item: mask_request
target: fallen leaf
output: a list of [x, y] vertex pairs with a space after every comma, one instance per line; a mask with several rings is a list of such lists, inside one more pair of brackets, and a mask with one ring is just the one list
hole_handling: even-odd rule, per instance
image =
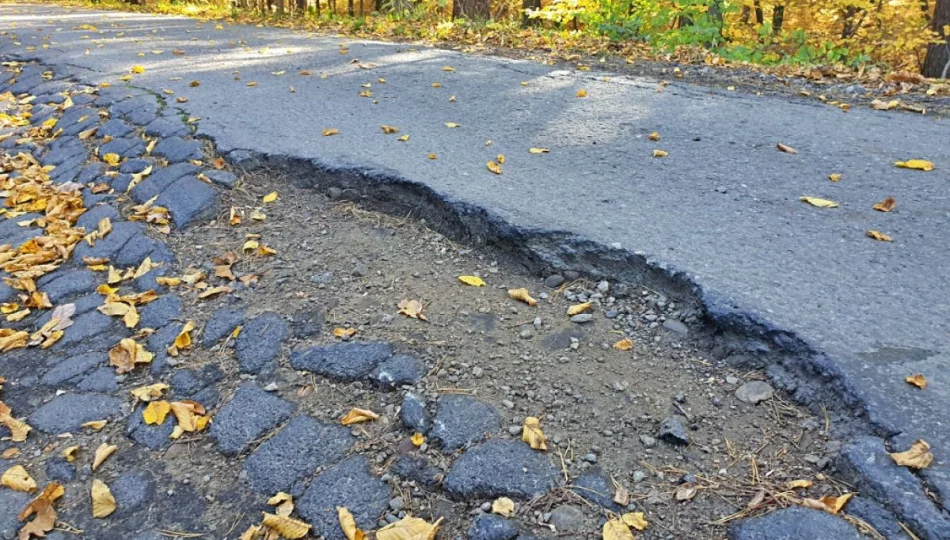
[[110, 365], [115, 366], [117, 374], [127, 373], [133, 370], [136, 364], [145, 363], [150, 363], [154, 355], [146, 350], [141, 344], [130, 338], [123, 338], [117, 346], [109, 350]]
[[108, 421], [106, 420], [99, 420], [95, 421], [86, 422], [80, 426], [91, 429], [94, 431], [99, 431], [107, 425]]
[[509, 297], [516, 300], [521, 301], [531, 306], [537, 305], [537, 300], [531, 297], [527, 289], [525, 288], [519, 288], [517, 289], [508, 289], [507, 294], [508, 292]]
[[56, 522], [56, 513], [53, 505], [65, 492], [64, 488], [56, 482], [52, 482], [45, 487], [41, 495], [31, 501], [18, 515], [18, 520], [22, 522], [35, 513], [34, 519], [26, 524], [20, 529], [18, 539], [27, 540], [33, 536], [40, 537], [45, 537], [45, 533], [53, 530]]
[[272, 203], [278, 200], [279, 196], [277, 190], [266, 195], [262, 198], [262, 202], [266, 204], [268, 203]]
[[781, 143], [777, 143], [776, 147], [779, 151], [790, 154], [798, 154], [797, 150], [787, 145]]
[[581, 89], [576, 92], [576, 97], [579, 98], [585, 98], [589, 95], [586, 89]]
[[310, 525], [302, 521], [286, 516], [271, 514], [264, 512], [262, 522], [264, 526], [272, 530], [287, 540], [297, 540], [307, 535], [311, 529]]
[[625, 487], [621, 485], [617, 485], [614, 495], [612, 500], [616, 503], [621, 506], [626, 506], [630, 501], [630, 496], [629, 492]]
[[836, 497], [828, 494], [820, 499], [802, 499], [802, 505], [806, 507], [824, 511], [836, 516], [854, 494], [852, 493], [846, 493]]
[[65, 448], [61, 454], [63, 458], [67, 460], [67, 462], [72, 462], [76, 460], [78, 456], [79, 452], [81, 448], [79, 445], [75, 445]]
[[102, 156], [102, 160], [111, 166], [117, 166], [121, 160], [121, 158], [118, 154], [114, 153], [108, 153]]
[[398, 313], [405, 315], [411, 318], [419, 319], [427, 321], [427, 317], [422, 313], [423, 309], [423, 306], [421, 302], [417, 300], [413, 300], [403, 299], [397, 306], [399, 309]]
[[634, 536], [627, 525], [622, 518], [617, 518], [606, 521], [602, 530], [602, 540], [635, 540]]
[[109, 488], [105, 483], [98, 479], [93, 479], [91, 488], [92, 510], [92, 514], [94, 518], [105, 518], [114, 512], [116, 508], [116, 502]]
[[134, 65], [130, 68], [130, 72], [136, 74], [141, 74], [145, 72], [145, 68], [143, 66], [139, 65]]
[[639, 531], [645, 530], [649, 525], [646, 520], [643, 512], [631, 512], [629, 513], [625, 513], [621, 518], [624, 523], [628, 526]]
[[379, 415], [370, 410], [357, 408], [353, 408], [345, 415], [340, 420], [341, 424], [345, 426], [348, 425], [372, 421], [378, 419]]
[[568, 308], [567, 313], [570, 317], [584, 312], [588, 310], [592, 307], [592, 302], [584, 302], [584, 303], [573, 305]]
[[799, 200], [809, 204], [816, 207], [823, 208], [835, 208], [839, 206], [839, 203], [829, 200], [815, 197], [803, 196]]
[[376, 540], [434, 540], [440, 524], [443, 518], [440, 517], [433, 525], [422, 519], [407, 515], [406, 517], [397, 522], [388, 525], [376, 531]]
[[652, 141], [657, 141], [661, 140], [661, 136], [658, 132], [654, 131], [648, 135], [648, 139]]
[[173, 357], [177, 357], [181, 350], [189, 349], [192, 345], [192, 338], [190, 333], [195, 327], [195, 322], [188, 320], [180, 332], [176, 337], [172, 345], [167, 350], [168, 354]]
[[904, 466], [914, 469], [925, 469], [933, 462], [933, 455], [930, 450], [930, 445], [922, 439], [918, 439], [912, 444], [911, 448], [903, 452], [893, 453], [888, 453], [898, 466]]
[[842, 175], [839, 173], [832, 173], [828, 175], [829, 180], [833, 182], [837, 182], [841, 179]]
[[158, 425], [162, 424], [171, 410], [171, 407], [169, 402], [163, 400], [161, 401], [154, 401], [149, 403], [142, 412], [144, 422], [149, 425]]
[[926, 389], [928, 382], [923, 374], [915, 374], [905, 378], [905, 382], [906, 382], [921, 389]]
[[354, 518], [347, 508], [343, 507], [337, 507], [339, 524], [347, 540], [363, 540], [365, 537], [365, 533], [358, 528]]
[[37, 485], [35, 481], [29, 474], [23, 466], [19, 465], [14, 465], [5, 471], [0, 478], [0, 484], [16, 491], [32, 493], [37, 489]]
[[501, 497], [492, 502], [491, 508], [491, 512], [495, 514], [500, 515], [506, 518], [511, 517], [515, 511], [515, 503], [509, 498], [505, 497]]
[[200, 299], [204, 299], [224, 293], [228, 293], [232, 292], [232, 288], [225, 286], [217, 286], [205, 290], [197, 296]]
[[350, 328], [336, 327], [332, 332], [335, 337], [343, 339], [344, 338], [351, 338], [358, 331], [354, 328]]
[[103, 442], [95, 451], [92, 466], [92, 470], [94, 471], [119, 448], [117, 445], [111, 445]]
[[447, 122], [443, 125], [448, 128], [457, 128], [461, 125], [453, 122]]
[[500, 164], [504, 164], [505, 162], [505, 157], [503, 154], [499, 154], [496, 158], [496, 161]]
[[410, 136], [408, 133], [397, 138], [398, 141], [402, 142], [406, 142], [410, 140]]
[[613, 344], [613, 348], [622, 351], [627, 351], [633, 349], [634, 343], [630, 338], [625, 338], [620, 340]]
[[0, 454], [0, 458], [8, 460], [13, 458], [20, 454], [20, 449], [15, 447], [11, 447], [6, 449]]
[[482, 278], [475, 276], [464, 275], [458, 277], [459, 281], [467, 285], [478, 287], [484, 287], [485, 283]]
[[133, 389], [130, 392], [132, 396], [141, 401], [146, 402], [152, 401], [161, 397], [164, 391], [166, 391], [169, 387], [166, 383], [156, 383], [155, 384], [143, 386]]
[[669, 156], [668, 152], [659, 149], [655, 149], [654, 151], [653, 149], [652, 156], [655, 158], [663, 158]]
[[398, 132], [399, 130], [397, 127], [388, 125], [381, 125], [380, 127], [385, 134], [394, 134]]
[[875, 204], [872, 208], [875, 210], [882, 212], [891, 212], [896, 205], [896, 199], [893, 197], [888, 197], [882, 201]]
[[897, 167], [925, 171], [931, 171], [935, 168], [933, 163], [929, 161], [920, 159], [912, 159], [910, 160], [893, 162]]
[[533, 148], [529, 148], [529, 153], [534, 154], [540, 154], [549, 153], [550, 149], [542, 147], [531, 147]]
[[437, 154], [433, 153], [430, 153], [427, 155], [428, 159], [433, 160], [437, 159]]
[[526, 417], [523, 422], [522, 438], [523, 442], [527, 443], [532, 449], [545, 451], [547, 449], [545, 437], [540, 426], [540, 420], [535, 417]]
[[331, 136], [336, 135], [340, 133], [339, 129], [333, 128], [329, 128], [327, 129], [323, 129], [322, 132], [323, 136]]
[[425, 443], [425, 438], [423, 434], [418, 432], [411, 435], [410, 440], [414, 446], [419, 447]]
[[893, 238], [886, 234], [876, 230], [868, 230], [866, 233], [867, 236], [875, 240], [887, 242], [893, 242]]
[[489, 161], [486, 165], [488, 170], [497, 175], [502, 175], [502, 168], [500, 164], [494, 161]]
[[786, 489], [805, 489], [810, 488], [814, 483], [810, 480], [805, 479], [796, 480], [790, 481], [786, 483]]

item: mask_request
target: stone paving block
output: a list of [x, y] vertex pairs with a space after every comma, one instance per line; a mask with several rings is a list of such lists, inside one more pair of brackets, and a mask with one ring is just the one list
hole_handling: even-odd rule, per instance
[[58, 352], [64, 351], [79, 343], [83, 343], [83, 350], [97, 351], [106, 350], [116, 344], [130, 333], [120, 321], [97, 311], [87, 311], [87, 312], [73, 317], [74, 324], [68, 328], [64, 335], [51, 349]]
[[104, 218], [109, 218], [111, 222], [115, 223], [121, 219], [116, 209], [110, 205], [99, 205], [89, 209], [77, 219], [76, 226], [84, 227], [87, 231], [91, 231], [95, 229], [100, 221]]
[[91, 352], [77, 355], [62, 359], [41, 378], [41, 384], [48, 386], [58, 386], [71, 381], [76, 382], [84, 375], [90, 372], [97, 367], [107, 364], [108, 358], [105, 352]]
[[61, 184], [73, 181], [78, 177], [87, 159], [84, 154], [67, 160], [58, 165], [54, 170], [49, 173], [50, 179], [57, 184]]
[[586, 500], [615, 512], [622, 512], [622, 507], [613, 501], [613, 495], [614, 489], [611, 481], [603, 472], [599, 467], [595, 468], [583, 474], [576, 480], [572, 483], [579, 489], [573, 489], [574, 493]]
[[122, 173], [108, 179], [107, 184], [117, 193], [126, 193], [133, 179], [132, 174]]
[[440, 444], [445, 451], [452, 451], [461, 448], [470, 443], [482, 440], [486, 435], [498, 430], [501, 426], [501, 416], [493, 406], [470, 396], [462, 395], [444, 395], [439, 399], [436, 416], [429, 434], [432, 439]]
[[114, 259], [116, 255], [125, 245], [131, 238], [143, 236], [144, 227], [141, 223], [133, 222], [112, 222], [112, 230], [105, 238], [97, 240], [94, 246], [90, 246], [85, 242], [80, 242], [73, 251], [73, 259], [81, 263], [83, 257], [91, 257], [95, 258], [104, 257]]
[[120, 518], [131, 514], [146, 506], [155, 496], [156, 489], [153, 477], [148, 471], [129, 470], [122, 473], [108, 484], [116, 502], [116, 517]]
[[204, 171], [203, 174], [213, 183], [229, 189], [233, 188], [236, 184], [238, 180], [237, 176], [229, 171], [209, 169]]
[[442, 471], [428, 462], [425, 458], [409, 455], [400, 455], [390, 468], [390, 472], [404, 479], [414, 481], [426, 487], [432, 487], [440, 483], [444, 475]]
[[288, 324], [278, 313], [266, 312], [244, 323], [243, 328], [235, 343], [235, 354], [242, 373], [258, 373], [264, 370], [270, 370], [276, 367], [275, 359], [279, 356], [281, 344], [288, 335]]
[[493, 498], [503, 496], [515, 498], [529, 498], [543, 494], [556, 486], [558, 479], [558, 472], [546, 455], [535, 451], [521, 441], [494, 439], [467, 451], [454, 462], [447, 475], [443, 484], [446, 491], [454, 498], [461, 500], [476, 498]]
[[186, 176], [177, 180], [158, 197], [157, 204], [168, 208], [176, 227], [182, 228], [194, 224], [211, 219], [217, 215], [220, 209], [219, 198], [217, 192], [214, 188], [192, 176]]
[[155, 196], [160, 194], [177, 180], [187, 175], [196, 175], [199, 170], [199, 168], [189, 163], [179, 163], [163, 168], [155, 167], [150, 175], [147, 177], [132, 190], [131, 195], [135, 202], [141, 204]]
[[127, 267], [138, 266], [146, 257], [150, 257], [154, 263], [163, 262], [163, 257], [155, 256], [155, 252], [168, 253], [167, 247], [163, 242], [147, 236], [144, 231], [140, 231], [139, 233], [131, 237], [128, 243], [112, 257], [111, 261], [115, 266]]
[[316, 347], [296, 351], [292, 354], [290, 362], [294, 369], [311, 371], [335, 379], [345, 381], [352, 381], [365, 377], [378, 365], [392, 355], [391, 347], [385, 342], [348, 342]]
[[29, 494], [15, 491], [5, 488], [0, 488], [0, 538], [9, 539], [15, 538], [22, 525], [17, 516], [26, 506], [30, 502], [32, 498]]
[[200, 370], [196, 369], [184, 368], [175, 370], [170, 379], [171, 388], [175, 394], [184, 397], [191, 397], [205, 388], [215, 384], [223, 379], [224, 375], [216, 365], [209, 364], [202, 367]]
[[107, 136], [118, 138], [125, 137], [134, 131], [134, 127], [122, 120], [118, 119], [110, 119], [98, 128], [95, 135], [100, 138]]
[[34, 428], [47, 434], [57, 434], [75, 431], [85, 422], [112, 418], [121, 412], [122, 400], [109, 395], [88, 393], [86, 394], [64, 394], [56, 397], [49, 402], [41, 406], [29, 416], [28, 423]]
[[413, 392], [407, 392], [403, 399], [400, 411], [400, 418], [403, 424], [412, 432], [427, 433], [431, 426], [431, 418], [426, 408], [426, 404], [424, 398], [420, 395]]
[[734, 522], [729, 528], [728, 535], [730, 540], [858, 540], [863, 537], [849, 523], [826, 512], [793, 506], [764, 516]]
[[61, 120], [57, 125], [57, 127], [62, 127], [63, 131], [63, 135], [70, 136], [77, 135], [82, 132], [95, 127], [99, 121], [98, 114], [92, 114], [83, 119], [64, 126]]
[[113, 152], [123, 158], [130, 158], [137, 157], [143, 154], [145, 150], [145, 144], [143, 140], [136, 138], [129, 137], [125, 138], [116, 138], [100, 146], [99, 153], [100, 157]]
[[157, 299], [139, 308], [140, 321], [137, 328], [150, 328], [157, 329], [163, 327], [174, 319], [181, 317], [182, 307], [182, 303], [180, 298], [176, 293], [162, 295]]
[[58, 139], [50, 144], [47, 151], [42, 158], [43, 163], [57, 166], [66, 161], [78, 157], [85, 158], [87, 153], [86, 149], [82, 142], [77, 138], [73, 137]]
[[147, 349], [155, 354], [150, 367], [150, 372], [154, 375], [160, 375], [168, 366], [169, 355], [167, 353], [167, 348], [172, 344], [185, 324], [175, 322], [165, 326], [150, 335], [147, 341]]
[[55, 456], [48, 461], [45, 466], [45, 472], [48, 480], [53, 481], [57, 481], [61, 483], [66, 483], [72, 481], [76, 474], [75, 466], [64, 458], [60, 456]]
[[312, 474], [317, 468], [324, 467], [341, 459], [356, 441], [347, 428], [338, 424], [329, 424], [320, 422], [309, 416], [298, 416], [291, 420], [278, 434], [262, 444], [246, 460], [244, 468], [252, 489], [263, 494], [271, 495], [279, 491], [288, 491], [295, 482]]
[[77, 391], [86, 392], [111, 393], [118, 390], [118, 382], [117, 384], [114, 368], [110, 367], [101, 367], [91, 372], [82, 379], [77, 386]]
[[95, 162], [87, 165], [83, 168], [76, 181], [80, 183], [86, 184], [94, 181], [106, 171], [106, 165], [101, 162]]
[[72, 297], [79, 294], [87, 294], [95, 291], [96, 287], [100, 284], [100, 277], [91, 271], [83, 269], [71, 271], [62, 275], [55, 279], [41, 285], [41, 290], [47, 293], [51, 302], [55, 305], [59, 304]]
[[413, 385], [422, 380], [426, 373], [426, 367], [424, 362], [412, 356], [404, 354], [397, 354], [384, 361], [376, 367], [371, 376], [382, 388], [390, 389], [405, 385]]
[[200, 340], [203, 347], [211, 347], [219, 341], [233, 332], [234, 329], [244, 321], [244, 310], [239, 308], [220, 308], [214, 312], [202, 331]]
[[145, 423], [142, 414], [145, 405], [139, 405], [130, 415], [127, 422], [125, 430], [126, 435], [136, 442], [154, 451], [162, 450], [170, 446], [173, 441], [169, 438], [175, 426], [175, 419], [170, 413], [163, 423], [159, 425], [149, 425]]
[[328, 540], [346, 540], [339, 525], [337, 510], [338, 506], [346, 507], [352, 514], [359, 528], [366, 530], [375, 528], [377, 521], [386, 510], [392, 494], [392, 489], [371, 473], [367, 459], [362, 455], [351, 457], [323, 472], [313, 480], [304, 495], [298, 499], [297, 510], [298, 514], [313, 525], [313, 536], [322, 535]]
[[848, 501], [847, 506], [846, 513], [864, 520], [888, 540], [911, 540], [898, 523], [898, 518], [893, 514], [875, 502], [866, 497], [858, 496], [854, 496]]
[[212, 439], [216, 442], [218, 451], [226, 455], [231, 456], [239, 454], [252, 442], [288, 418], [296, 408], [294, 404], [268, 393], [255, 383], [245, 383], [239, 388], [230, 401], [226, 403], [214, 417], [210, 431]]
[[511, 540], [517, 537], [519, 533], [519, 528], [516, 522], [505, 519], [500, 516], [492, 514], [480, 514], [474, 518], [467, 532], [467, 540]]
[[146, 135], [165, 138], [167, 137], [188, 135], [190, 132], [187, 126], [177, 117], [162, 116], [157, 118], [144, 127]]
[[119, 167], [119, 172], [125, 174], [136, 174], [140, 173], [144, 170], [153, 165], [151, 162], [145, 159], [131, 159], [122, 163]]
[[184, 139], [180, 137], [168, 137], [161, 140], [152, 151], [152, 155], [166, 158], [171, 163], [179, 163], [204, 158], [202, 150], [204, 146], [201, 141], [190, 139]]

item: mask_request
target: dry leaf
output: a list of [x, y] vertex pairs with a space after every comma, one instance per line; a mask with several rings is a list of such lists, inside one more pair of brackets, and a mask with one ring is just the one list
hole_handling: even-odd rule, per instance
[[365, 533], [358, 528], [354, 518], [347, 508], [343, 507], [337, 507], [339, 524], [345, 535], [348, 540], [363, 540], [365, 537]]
[[81, 425], [81, 427], [85, 427], [93, 430], [94, 431], [99, 431], [104, 428], [108, 424], [107, 420], [99, 420], [87, 422]]
[[607, 521], [604, 525], [602, 531], [602, 536], [603, 540], [635, 540], [634, 536], [624, 521], [620, 518], [616, 518]]
[[467, 285], [477, 287], [481, 287], [485, 285], [485, 283], [481, 277], [464, 275], [458, 277], [459, 281]]
[[800, 201], [805, 202], [813, 206], [821, 208], [835, 208], [839, 206], [839, 203], [829, 200], [815, 197], [804, 196], [800, 197]]
[[776, 146], [779, 151], [790, 154], [794, 154], [792, 155], [799, 153], [795, 149], [787, 145], [780, 143], [779, 142]]
[[526, 417], [523, 422], [522, 438], [523, 442], [527, 443], [532, 449], [539, 450], [546, 450], [546, 440], [540, 426], [540, 420], [535, 417]]
[[814, 483], [810, 480], [805, 479], [796, 480], [790, 481], [786, 483], [786, 489], [805, 489], [810, 488]]
[[648, 523], [646, 520], [643, 512], [631, 512], [629, 513], [625, 513], [621, 518], [624, 524], [639, 531], [643, 531], [648, 527]]
[[379, 415], [370, 410], [357, 408], [353, 408], [345, 415], [341, 419], [341, 424], [345, 426], [353, 424], [371, 421], [378, 419]]
[[37, 485], [35, 481], [29, 474], [23, 466], [19, 465], [15, 465], [6, 470], [0, 478], [0, 484], [16, 491], [31, 493], [37, 489]]
[[508, 518], [514, 514], [515, 510], [515, 503], [509, 498], [505, 497], [501, 497], [493, 501], [491, 508], [492, 513]]
[[879, 241], [892, 242], [893, 238], [886, 234], [876, 230], [869, 230], [865, 233], [868, 237]]
[[277, 201], [279, 196], [277, 190], [266, 195], [262, 198], [262, 202], [266, 204], [267, 203], [272, 203], [276, 201]]
[[173, 357], [177, 357], [181, 350], [187, 349], [192, 346], [192, 339], [190, 333], [195, 327], [194, 322], [189, 320], [185, 324], [173, 343], [167, 350], [168, 354]]
[[158, 425], [162, 424], [167, 416], [171, 412], [171, 407], [169, 402], [163, 400], [161, 401], [154, 401], [149, 403], [142, 412], [145, 423], [149, 425]]
[[654, 151], [653, 149], [652, 156], [655, 158], [663, 158], [669, 156], [668, 152], [659, 149], [655, 149]]
[[26, 508], [18, 514], [18, 520], [22, 522], [32, 515], [36, 514], [33, 520], [25, 524], [19, 531], [19, 540], [27, 540], [32, 536], [45, 537], [45, 533], [50, 531], [54, 528], [57, 516], [53, 506], [54, 502], [64, 494], [65, 490], [60, 484], [54, 482], [47, 485], [41, 495], [30, 502]]
[[573, 305], [568, 308], [567, 313], [570, 317], [584, 312], [590, 309], [592, 306], [591, 302], [584, 302], [584, 303]]
[[489, 171], [497, 175], [502, 175], [502, 168], [500, 164], [494, 161], [489, 161], [486, 165]]
[[883, 212], [891, 212], [896, 205], [896, 199], [893, 197], [888, 197], [882, 201], [875, 204], [872, 208], [875, 210]]
[[397, 306], [399, 309], [399, 313], [409, 317], [428, 321], [426, 317], [422, 312], [423, 310], [423, 306], [421, 302], [417, 300], [410, 300], [406, 299], [399, 302]]
[[550, 149], [542, 147], [531, 147], [533, 148], [529, 148], [529, 153], [534, 154], [540, 154], [549, 153]]
[[399, 130], [397, 127], [388, 125], [381, 125], [380, 127], [385, 134], [394, 134], [398, 132]]
[[651, 141], [657, 141], [661, 140], [661, 136], [658, 132], [654, 131], [648, 135], [648, 139]]
[[285, 516], [271, 514], [264, 512], [262, 522], [264, 526], [276, 532], [283, 538], [290, 540], [297, 540], [304, 537], [309, 533], [311, 526], [305, 522]]
[[67, 462], [72, 462], [76, 460], [78, 456], [81, 446], [77, 445], [65, 448], [61, 454], [63, 458], [67, 460]]
[[118, 449], [118, 446], [105, 443], [103, 443], [95, 450], [94, 459], [92, 465], [92, 470], [94, 471], [109, 457]]
[[537, 300], [531, 297], [527, 289], [525, 288], [519, 288], [517, 289], [510, 289], [507, 291], [510, 298], [521, 301], [531, 306], [537, 305]]
[[913, 159], [911, 160], [903, 161], [899, 161], [894, 163], [897, 167], [904, 168], [919, 170], [924, 171], [931, 171], [935, 168], [933, 163], [929, 161], [920, 159]]
[[696, 487], [691, 485], [684, 485], [677, 488], [674, 494], [674, 498], [679, 501], [683, 501], [690, 500], [695, 497], [698, 491]]
[[627, 351], [633, 349], [634, 343], [630, 338], [625, 338], [620, 340], [613, 344], [613, 348], [623, 351]]
[[802, 505], [809, 508], [825, 511], [836, 516], [853, 495], [852, 493], [846, 493], [837, 497], [828, 494], [820, 499], [802, 499]]
[[905, 378], [905, 382], [915, 386], [921, 389], [926, 389], [928, 382], [923, 374], [915, 374]]
[[163, 392], [170, 387], [164, 383], [155, 383], [155, 384], [139, 387], [131, 390], [130, 392], [132, 396], [143, 402], [149, 402], [159, 398], [162, 396]]
[[327, 129], [323, 129], [322, 132], [323, 136], [331, 136], [336, 135], [340, 133], [339, 129], [333, 128], [329, 128]]
[[930, 450], [930, 445], [925, 441], [920, 439], [915, 441], [907, 451], [889, 454], [897, 465], [915, 469], [925, 469], [933, 462], [933, 455]]
[[443, 518], [439, 518], [433, 525], [422, 519], [407, 515], [406, 517], [399, 521], [388, 525], [376, 531], [376, 540], [434, 540], [440, 524]]
[[576, 97], [579, 98], [584, 98], [588, 96], [588, 93], [586, 89], [581, 89], [576, 92]]
[[338, 338], [345, 339], [351, 338], [352, 336], [356, 334], [357, 330], [353, 328], [348, 328], [338, 327], [333, 329], [333, 335]]
[[461, 125], [453, 122], [447, 122], [443, 124], [446, 126], [444, 127], [451, 128], [457, 128]]
[[117, 346], [109, 350], [110, 365], [115, 366], [117, 374], [130, 372], [137, 364], [144, 363], [150, 363], [153, 358], [153, 354], [145, 350], [143, 346], [130, 338], [123, 338]]
[[613, 501], [621, 506], [626, 506], [630, 501], [630, 496], [629, 492], [625, 487], [621, 485], [617, 485], [616, 489], [614, 494]]
[[419, 447], [425, 443], [425, 438], [422, 434], [417, 432], [412, 435], [410, 439], [414, 446]]
[[92, 508], [92, 514], [94, 518], [105, 518], [114, 512], [116, 508], [115, 500], [109, 488], [105, 483], [98, 479], [93, 479], [91, 490]]
[[837, 182], [841, 179], [842, 175], [839, 173], [832, 173], [828, 175], [829, 180], [833, 182]]

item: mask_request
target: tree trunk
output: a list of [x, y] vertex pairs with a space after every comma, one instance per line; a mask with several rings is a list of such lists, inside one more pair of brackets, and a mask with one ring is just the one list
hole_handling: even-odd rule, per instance
[[929, 45], [922, 72], [923, 76], [937, 78], [948, 78], [950, 74], [950, 34], [944, 33], [944, 27], [950, 24], [950, 0], [937, 0], [934, 15], [932, 21], [932, 27], [942, 41], [941, 43], [934, 43]]
[[453, 0], [453, 18], [466, 18], [476, 20], [490, 20], [490, 0]]
[[776, 5], [773, 9], [772, 18], [772, 29], [773, 35], [778, 35], [781, 33], [782, 27], [784, 20], [784, 16], [785, 6], [780, 5]]
[[348, 14], [351, 18], [355, 15], [354, 0], [348, 0]]
[[527, 10], [536, 10], [541, 9], [541, 0], [522, 0], [522, 27], [537, 26], [541, 23], [540, 19], [532, 19], [528, 17]]
[[307, 9], [308, 0], [297, 0], [297, 16], [301, 17], [306, 15]]
[[764, 13], [761, 4], [760, 0], [754, 0], [754, 9], [756, 18], [756, 22], [759, 26], [764, 24]]

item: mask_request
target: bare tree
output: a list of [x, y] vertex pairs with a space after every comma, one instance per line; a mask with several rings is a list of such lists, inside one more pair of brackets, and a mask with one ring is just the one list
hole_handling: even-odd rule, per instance
[[937, 0], [934, 15], [932, 19], [932, 28], [943, 42], [933, 43], [929, 45], [922, 71], [923, 76], [937, 78], [947, 78], [950, 73], [950, 35], [944, 31], [945, 26], [950, 25], [950, 0]]

